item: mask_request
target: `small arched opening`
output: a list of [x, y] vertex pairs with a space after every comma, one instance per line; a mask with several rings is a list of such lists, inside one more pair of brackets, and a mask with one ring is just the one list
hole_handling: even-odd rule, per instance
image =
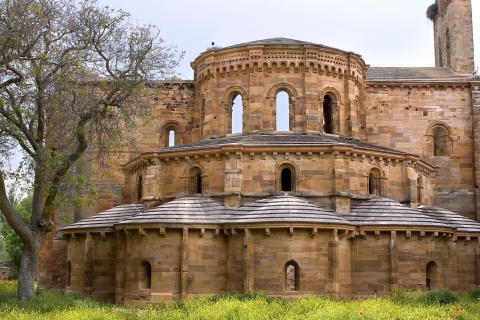
[[435, 262], [431, 261], [427, 264], [426, 268], [426, 272], [425, 287], [427, 291], [433, 290], [437, 285], [437, 266]]
[[277, 191], [280, 192], [294, 192], [296, 189], [296, 182], [297, 178], [296, 171], [295, 167], [291, 164], [290, 163], [286, 163], [279, 166], [277, 176]]
[[332, 95], [328, 94], [324, 96], [323, 103], [323, 131], [324, 133], [333, 134], [334, 132], [333, 115], [334, 109], [333, 111], [334, 101], [335, 101]]
[[234, 98], [232, 102], [232, 111], [231, 120], [232, 118], [231, 127], [231, 133], [239, 133], [243, 132], [243, 97], [239, 94], [237, 94]]
[[442, 126], [439, 125], [434, 127], [432, 131], [433, 139], [433, 152], [434, 156], [447, 156], [449, 155], [450, 141], [448, 131]]
[[161, 130], [161, 136], [160, 147], [164, 148], [173, 147], [173, 146], [181, 144], [182, 136], [180, 130], [180, 126], [181, 125], [176, 122], [169, 122], [164, 124]]
[[143, 260], [140, 265], [140, 269], [138, 273], [138, 283], [139, 289], [150, 289], [151, 287], [152, 274], [151, 265], [149, 261]]
[[143, 178], [141, 174], [138, 178], [137, 189], [137, 201], [141, 201], [141, 200], [143, 196]]
[[276, 131], [290, 131], [290, 125], [289, 102], [290, 98], [289, 95], [286, 91], [279, 91], [276, 95], [275, 104], [276, 102]]
[[175, 146], [175, 132], [174, 130], [170, 130], [168, 133], [168, 147], [172, 147]]
[[198, 194], [202, 194], [203, 192], [203, 177], [201, 169], [198, 167], [193, 167], [190, 171], [188, 177], [188, 192], [186, 192], [190, 195]]
[[368, 176], [368, 194], [372, 195], [381, 196], [382, 192], [381, 179], [381, 173], [379, 169], [377, 168], [372, 168], [369, 173]]
[[299, 265], [293, 260], [286, 262], [284, 269], [285, 277], [285, 290], [288, 291], [298, 291], [300, 287], [299, 274], [300, 274]]

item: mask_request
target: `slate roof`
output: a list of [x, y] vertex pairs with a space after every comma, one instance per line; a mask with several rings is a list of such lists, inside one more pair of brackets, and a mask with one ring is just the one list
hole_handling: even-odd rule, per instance
[[286, 194], [263, 199], [247, 204], [240, 208], [227, 208], [207, 197], [182, 197], [163, 204], [147, 211], [142, 212], [142, 205], [136, 204], [119, 206], [60, 229], [64, 232], [86, 229], [102, 229], [125, 225], [166, 224], [173, 225], [212, 225], [235, 224], [262, 224], [277, 223], [342, 225], [350, 227], [358, 226], [383, 227], [415, 227], [457, 230], [464, 233], [480, 233], [480, 223], [462, 216], [456, 213], [437, 207], [421, 207], [413, 209], [394, 200], [385, 198], [375, 198], [363, 201], [353, 206], [350, 213], [337, 213], [333, 210], [312, 204], [304, 199]]
[[427, 82], [466, 82], [472, 75], [464, 75], [455, 73], [452, 69], [448, 68], [434, 67], [370, 67], [366, 74], [367, 82]]
[[356, 225], [361, 226], [400, 226], [409, 227], [413, 226], [424, 227], [447, 228], [453, 228], [455, 227], [433, 218], [418, 210], [414, 209], [388, 198], [374, 198], [357, 204], [352, 207], [350, 213], [342, 213], [342, 216]]
[[151, 224], [155, 223], [178, 224], [218, 224], [224, 222], [225, 208], [217, 202], [207, 197], [181, 197], [183, 198], [178, 198], [149, 210], [141, 213], [129, 219], [119, 222], [119, 225], [128, 224]]
[[281, 133], [277, 133], [247, 134], [234, 134], [226, 137], [209, 139], [197, 142], [189, 143], [161, 149], [154, 151], [157, 153], [167, 153], [173, 151], [178, 151], [197, 150], [201, 149], [235, 145], [242, 146], [276, 146], [280, 147], [291, 146], [350, 146], [360, 149], [386, 152], [396, 154], [406, 155], [410, 153], [362, 142], [355, 138], [319, 133], [317, 134]]
[[130, 204], [128, 205], [121, 205], [97, 214], [85, 219], [79, 221], [61, 229], [61, 231], [67, 231], [79, 229], [104, 228], [112, 228], [115, 224], [132, 217], [143, 212], [143, 204]]
[[456, 227], [458, 232], [480, 232], [480, 223], [476, 221], [463, 216], [443, 208], [430, 206], [419, 206], [418, 209], [423, 212], [427, 215], [445, 223]]
[[337, 215], [335, 211], [314, 205], [301, 198], [288, 195], [281, 195], [267, 198], [253, 202], [232, 211], [228, 221], [235, 223], [276, 223], [280, 222], [301, 223], [340, 224], [352, 226], [350, 222]]

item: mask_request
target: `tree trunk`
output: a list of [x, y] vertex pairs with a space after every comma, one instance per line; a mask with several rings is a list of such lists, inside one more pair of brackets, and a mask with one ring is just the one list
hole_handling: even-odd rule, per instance
[[18, 285], [17, 298], [20, 300], [32, 300], [35, 296], [35, 281], [38, 263], [39, 244], [35, 243], [31, 249], [29, 245], [24, 245], [24, 248], [22, 254], [19, 272], [18, 279]]

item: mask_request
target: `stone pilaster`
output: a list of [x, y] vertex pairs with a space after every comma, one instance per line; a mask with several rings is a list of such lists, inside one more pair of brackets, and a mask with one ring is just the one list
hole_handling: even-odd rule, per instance
[[473, 144], [474, 156], [475, 178], [475, 184], [476, 200], [477, 212], [476, 219], [480, 222], [480, 81], [471, 81], [472, 103], [472, 111], [473, 133]]
[[244, 243], [244, 293], [252, 293], [254, 290], [255, 264], [254, 266], [254, 242], [252, 238], [251, 231], [245, 228]]
[[188, 228], [184, 227], [183, 230], [182, 242], [181, 249], [181, 289], [181, 297], [184, 298], [187, 296], [188, 292], [188, 283], [189, 263], [188, 259], [189, 235], [188, 236], [189, 231]]
[[390, 292], [391, 292], [398, 288], [398, 266], [397, 245], [397, 235], [396, 231], [391, 231], [390, 248], [390, 277], [389, 281], [390, 285]]
[[338, 241], [338, 229], [333, 229], [331, 233], [328, 245], [328, 250], [329, 272], [329, 285], [332, 286], [328, 289], [336, 296], [340, 291], [340, 286], [338, 277], [339, 273]]

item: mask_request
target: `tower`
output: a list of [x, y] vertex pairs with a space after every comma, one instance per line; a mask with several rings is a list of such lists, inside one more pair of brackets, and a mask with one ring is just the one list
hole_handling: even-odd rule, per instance
[[434, 23], [435, 67], [448, 67], [460, 74], [472, 74], [474, 71], [474, 60], [473, 37], [471, 0], [436, 0], [434, 4], [429, 7], [427, 11], [427, 15]]

